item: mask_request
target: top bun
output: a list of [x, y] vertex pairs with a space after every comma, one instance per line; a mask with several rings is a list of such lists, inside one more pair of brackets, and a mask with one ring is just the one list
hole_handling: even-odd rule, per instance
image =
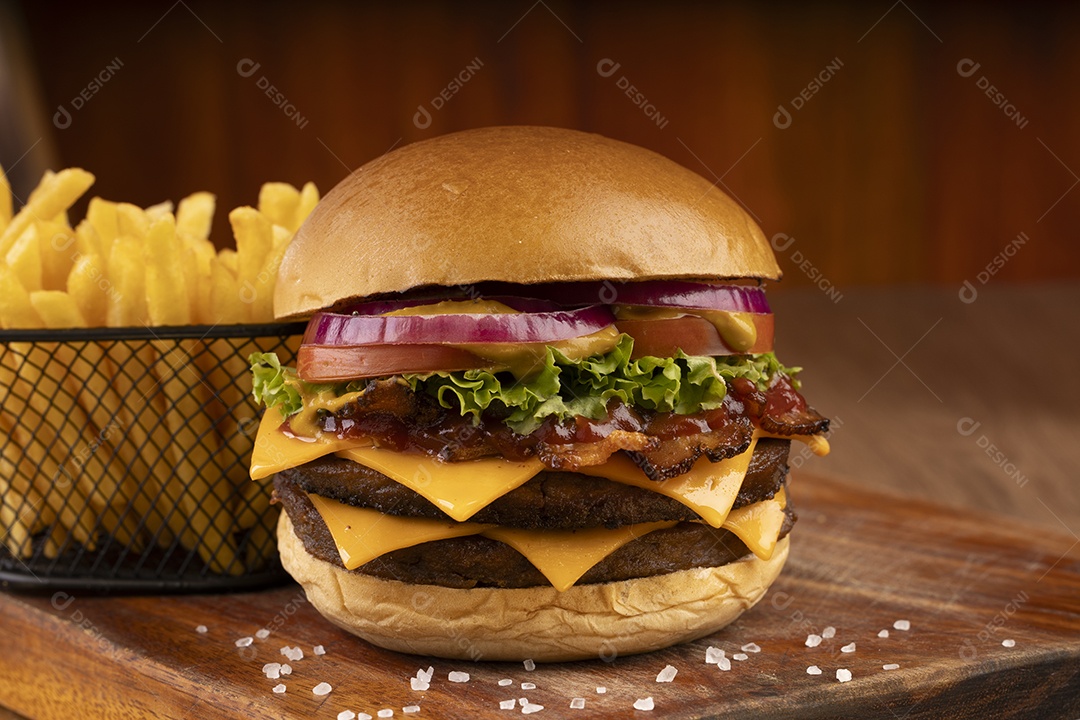
[[746, 278], [777, 279], [781, 274], [766, 236], [739, 205], [704, 178], [654, 152], [602, 136], [558, 128], [514, 126], [483, 128], [441, 136], [397, 149], [364, 165], [341, 182], [322, 200], [296, 234], [281, 262], [273, 304], [278, 319], [296, 318], [362, 298], [432, 285], [455, 286], [491, 280], [525, 284], [558, 281]]

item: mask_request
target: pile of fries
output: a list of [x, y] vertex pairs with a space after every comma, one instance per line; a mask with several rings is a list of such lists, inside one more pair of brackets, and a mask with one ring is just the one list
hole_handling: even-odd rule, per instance
[[53, 330], [45, 340], [5, 342], [0, 348], [0, 541], [14, 558], [55, 557], [73, 550], [94, 551], [106, 544], [136, 555], [149, 547], [193, 550], [214, 573], [239, 574], [263, 567], [274, 544], [268, 488], [247, 478], [255, 411], [247, 395], [248, 353], [267, 349], [254, 339], [162, 339], [155, 331], [142, 341], [70, 341], [64, 329], [100, 327], [139, 328], [196, 325], [215, 326], [271, 322], [273, 287], [284, 248], [320, 198], [316, 187], [269, 183], [261, 188], [257, 208], [239, 207], [229, 214], [236, 248], [217, 250], [209, 236], [216, 204], [212, 193], [193, 193], [174, 207], [171, 201], [147, 208], [92, 198], [85, 218], [72, 228], [67, 212], [95, 181], [89, 172], [73, 168], [46, 175], [15, 216], [7, 178], [0, 172], [0, 328]]

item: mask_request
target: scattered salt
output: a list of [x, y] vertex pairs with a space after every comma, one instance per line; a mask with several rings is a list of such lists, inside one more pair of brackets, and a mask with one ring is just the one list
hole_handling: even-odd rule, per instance
[[850, 670], [841, 668], [836, 671], [836, 677], [838, 681], [842, 683], [850, 681], [852, 678], [852, 674]]
[[383, 708], [376, 713], [379, 718], [389, 718], [393, 716], [394, 712], [391, 708]]
[[325, 655], [325, 650], [323, 645], [318, 645], [313, 647], [313, 654], [316, 656], [320, 656]]
[[532, 690], [536, 688], [536, 684], [528, 682], [522, 682], [521, 685], [521, 689], [526, 690]]
[[654, 709], [654, 703], [653, 698], [650, 696], [645, 698], [635, 700], [633, 704], [635, 710], [650, 711]]
[[426, 670], [421, 669], [417, 671], [416, 676], [417, 678], [425, 681], [430, 682], [433, 676], [434, 672], [433, 666], [429, 666]]
[[1014, 647], [1016, 643], [1014, 639], [1004, 639], [1002, 642], [1002, 646], [1009, 648]]
[[292, 672], [292, 667], [287, 664], [282, 664], [279, 671], [281, 675], [290, 675]]
[[513, 710], [516, 706], [516, 702], [513, 698], [508, 700], [504, 700], [499, 702], [500, 709], [507, 710]]
[[585, 708], [585, 698], [573, 698], [570, 703], [570, 709], [581, 709]]
[[806, 669], [807, 674], [812, 675], [822, 675], [822, 670], [816, 665], [811, 665]]
[[356, 716], [356, 712], [349, 710], [342, 710], [337, 716], [337, 720], [355, 720]]
[[543, 710], [545, 706], [528, 702], [523, 706], [521, 710], [522, 714], [532, 714]]
[[717, 664], [719, 669], [723, 671], [729, 671], [731, 668], [731, 660], [726, 657], [721, 657]]
[[856, 642], [852, 642], [847, 645], [841, 647], [841, 652], [846, 653], [852, 653], [856, 651]]
[[882, 666], [883, 671], [884, 670], [895, 670], [900, 668], [899, 664], [893, 663], [889, 663], [891, 664], [886, 664]]
[[279, 684], [272, 688], [272, 692], [276, 694], [282, 694], [286, 692], [286, 686], [283, 684]]
[[811, 648], [816, 647], [820, 645], [822, 641], [822, 636], [815, 634], [809, 634], [806, 639], [805, 646]]
[[888, 638], [890, 634], [888, 629], [883, 629], [876, 635], [880, 638]]
[[284, 656], [287, 656], [291, 650], [290, 646], [286, 645], [279, 650], [279, 653]]
[[357, 720], [373, 720], [373, 716], [367, 713], [361, 712], [357, 714]]
[[201, 634], [205, 634], [209, 631], [208, 630], [207, 626], [203, 625], [198, 625], [195, 629], [196, 632]]
[[286, 654], [287, 658], [292, 661], [298, 661], [303, 659], [304, 655], [303, 650], [298, 646], [293, 648], [292, 648], [291, 652]]
[[413, 691], [423, 692], [428, 690], [430, 686], [429, 682], [417, 677], [410, 678], [410, 686]]
[[500, 686], [508, 686], [512, 684], [513, 684], [513, 680], [509, 678], [499, 679], [498, 684]]
[[456, 671], [451, 671], [448, 675], [448, 681], [456, 683], [465, 683], [469, 682], [470, 678], [469, 673]]
[[266, 638], [270, 636], [270, 632], [267, 628], [262, 628], [256, 632], [255, 637], [261, 640]]
[[262, 671], [268, 679], [278, 679], [280, 676], [280, 672], [282, 665], [279, 663], [268, 663], [263, 666]]
[[736, 653], [731, 657], [735, 660], [740, 661], [744, 661], [748, 659], [748, 655], [744, 653]]
[[834, 637], [836, 632], [836, 628], [832, 626], [828, 626], [823, 629], [821, 634], [822, 638], [826, 639], [830, 639]]
[[894, 622], [893, 627], [898, 630], [905, 631], [910, 630], [910, 623], [907, 619], [902, 619]]
[[409, 705], [411, 706], [406, 706], [401, 709], [404, 714], [414, 714], [420, 712], [420, 706], [416, 705]]
[[710, 664], [718, 664], [719, 660], [725, 656], [725, 651], [715, 647], [711, 646], [706, 649], [705, 663]]
[[526, 671], [534, 671], [536, 666], [534, 661], [532, 658], [524, 660], [523, 664]]
[[529, 703], [529, 702], [528, 698], [524, 697], [522, 697], [518, 699], [519, 706], [523, 707]]
[[235, 646], [239, 648], [243, 648], [248, 647], [252, 644], [254, 640], [252, 637], [248, 636], [239, 639], [235, 641]]
[[661, 683], [669, 683], [673, 681], [677, 674], [678, 670], [673, 666], [669, 664], [657, 675], [656, 682]]
[[741, 647], [743, 652], [748, 653], [757, 653], [761, 652], [761, 648], [755, 643], [749, 643]]
[[328, 694], [332, 691], [332, 686], [326, 682], [322, 682], [314, 687], [312, 691], [314, 695], [319, 696], [324, 696]]
[[607, 692], [607, 688], [603, 686], [598, 686], [596, 689], [596, 693], [599, 694], [604, 694]]

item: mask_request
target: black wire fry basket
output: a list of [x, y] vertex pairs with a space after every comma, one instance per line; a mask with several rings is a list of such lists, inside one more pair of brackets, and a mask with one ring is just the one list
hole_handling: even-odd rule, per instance
[[293, 364], [304, 324], [0, 331], [0, 580], [0, 587], [24, 590], [82, 589], [95, 591], [168, 592], [237, 590], [269, 585], [286, 579], [276, 552], [275, 529], [278, 510], [270, 505], [270, 483], [251, 481], [247, 471], [261, 413], [252, 398], [248, 356], [253, 352], [277, 352], [283, 363]]

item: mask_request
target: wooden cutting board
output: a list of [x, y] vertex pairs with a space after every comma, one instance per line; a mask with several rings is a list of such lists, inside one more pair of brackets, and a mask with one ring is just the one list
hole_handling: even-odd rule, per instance
[[[520, 663], [480, 664], [423, 659], [376, 649], [321, 620], [295, 585], [261, 593], [214, 596], [104, 598], [0, 594], [0, 703], [30, 718], [105, 717], [199, 718], [272, 717], [336, 718], [345, 709], [372, 714], [389, 707], [396, 717], [473, 719], [516, 716], [522, 709], [501, 710], [498, 701], [525, 697], [544, 708], [539, 717], [606, 718], [774, 717], [779, 718], [1080, 717], [1080, 540], [1032, 530], [1002, 518], [969, 514], [871, 492], [802, 474], [793, 483], [793, 499], [799, 511], [788, 568], [761, 603], [736, 624], [702, 641], [647, 655], [538, 667], [529, 673]], [[267, 662], [288, 662], [278, 650], [299, 645], [305, 655], [282, 680], [267, 680], [261, 669]], [[730, 657], [751, 642], [761, 648], [725, 671], [705, 662], [706, 648], [713, 644]], [[426, 693], [410, 690], [409, 678], [431, 664], [435, 675]], [[820, 634], [829, 625], [836, 634], [813, 649], [805, 646], [808, 633]], [[243, 649], [234, 642], [265, 627], [273, 632]], [[672, 683], [656, 683], [657, 674], [670, 664], [679, 671]], [[651, 712], [634, 710], [634, 701], [650, 696], [656, 708]], [[449, 671], [469, 672], [468, 683], [449, 683]], [[334, 687], [329, 695], [317, 697], [311, 691], [321, 681]], [[849, 683], [836, 680], [840, 668], [851, 671]], [[585, 698], [585, 709], [569, 708], [575, 697]], [[281, 681], [288, 690], [279, 696], [270, 689]], [[908, 620], [910, 630], [894, 629], [897, 620]], [[322, 644], [327, 654], [315, 657], [312, 646]], [[414, 704], [421, 708], [415, 716], [402, 710]], [[806, 673], [811, 664], [821, 668], [820, 676]]]

